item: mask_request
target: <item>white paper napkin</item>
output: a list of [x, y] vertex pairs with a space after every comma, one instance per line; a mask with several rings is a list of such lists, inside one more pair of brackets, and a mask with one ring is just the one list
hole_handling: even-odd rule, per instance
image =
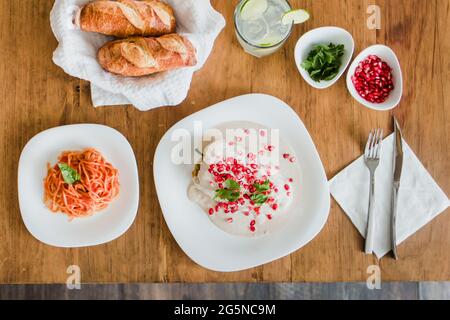
[[50, 15], [51, 28], [59, 44], [53, 55], [53, 61], [67, 73], [71, 75], [91, 82], [91, 93], [94, 106], [128, 104], [132, 104], [140, 110], [147, 110], [161, 106], [176, 105], [180, 103], [186, 98], [194, 72], [202, 67], [210, 54], [216, 38], [225, 25], [225, 21], [222, 15], [213, 9], [209, 0], [163, 0], [174, 8], [177, 24], [177, 32], [187, 37], [193, 44], [197, 51], [197, 58], [198, 62], [196, 66], [162, 73], [151, 76], [137, 78], [116, 76], [103, 70], [96, 60], [97, 50], [106, 42], [114, 38], [98, 34], [80, 31], [73, 23], [73, 18], [76, 11], [91, 0], [56, 0]]
[[[404, 160], [398, 199], [397, 226], [397, 245], [403, 241], [446, 209], [450, 204], [449, 199], [436, 183], [404, 140]], [[357, 228], [360, 233], [365, 237], [368, 215], [369, 183], [369, 173], [362, 156], [330, 180], [330, 189], [332, 195]], [[391, 250], [391, 236], [390, 232], [391, 220], [391, 199], [393, 172], [394, 134], [392, 134], [383, 141], [382, 147], [381, 160], [375, 174], [375, 206], [374, 210], [375, 218], [374, 252], [379, 259]]]

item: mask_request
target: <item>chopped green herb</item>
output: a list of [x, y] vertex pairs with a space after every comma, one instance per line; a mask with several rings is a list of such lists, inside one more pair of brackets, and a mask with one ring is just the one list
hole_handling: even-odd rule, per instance
[[268, 196], [261, 193], [255, 193], [251, 195], [250, 199], [257, 205], [261, 205], [265, 203], [267, 201], [268, 197]]
[[225, 188], [216, 190], [215, 193], [215, 198], [217, 198], [231, 202], [233, 202], [239, 199], [240, 195], [240, 184], [235, 181], [231, 179], [229, 179], [224, 182]]
[[268, 198], [268, 196], [264, 193], [270, 190], [270, 182], [271, 181], [267, 180], [265, 182], [261, 184], [258, 183], [254, 183], [253, 186], [255, 189], [255, 193], [253, 193], [250, 197], [250, 198], [255, 204], [260, 206], [266, 202]]
[[301, 65], [309, 74], [314, 81], [319, 82], [322, 80], [331, 80], [336, 77], [339, 71], [341, 64], [341, 59], [344, 53], [344, 45], [335, 45], [331, 42], [329, 45], [321, 44], [316, 45], [313, 49], [309, 54], [307, 58]]
[[257, 192], [264, 192], [269, 190], [270, 188], [270, 182], [271, 181], [267, 180], [262, 184], [254, 183], [253, 185], [255, 188]]
[[63, 178], [65, 182], [66, 183], [71, 185], [78, 181], [80, 181], [81, 178], [79, 173], [74, 169], [67, 164], [65, 163], [58, 163], [58, 167], [59, 167]]
[[235, 181], [231, 179], [229, 179], [225, 181], [225, 186], [227, 189], [236, 190], [240, 190], [240, 184]]

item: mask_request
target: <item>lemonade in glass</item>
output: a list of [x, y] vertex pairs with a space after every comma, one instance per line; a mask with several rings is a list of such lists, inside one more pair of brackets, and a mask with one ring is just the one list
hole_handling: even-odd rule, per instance
[[284, 0], [241, 0], [235, 10], [234, 19], [237, 38], [244, 50], [248, 53], [257, 57], [261, 57], [269, 55], [281, 48], [290, 35], [293, 27], [294, 23], [290, 21], [283, 21], [283, 17], [286, 13], [291, 11], [291, 7], [288, 1]]

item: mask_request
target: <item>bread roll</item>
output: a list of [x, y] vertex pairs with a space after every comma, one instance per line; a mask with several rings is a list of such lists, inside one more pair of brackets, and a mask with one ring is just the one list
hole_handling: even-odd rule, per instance
[[133, 0], [123, 0], [113, 1], [102, 0], [89, 3], [80, 10], [76, 19], [76, 23], [81, 30], [100, 33], [121, 38], [133, 36], [160, 36], [166, 34], [174, 33], [176, 28], [176, 23], [174, 14], [172, 8], [168, 5], [162, 2], [154, 0], [137, 1]]
[[183, 67], [192, 66], [197, 63], [195, 49], [189, 40], [177, 34], [170, 34], [157, 38], [153, 38], [137, 37], [109, 42], [104, 45], [98, 52], [98, 61], [104, 69], [112, 73], [125, 76], [142, 76]]

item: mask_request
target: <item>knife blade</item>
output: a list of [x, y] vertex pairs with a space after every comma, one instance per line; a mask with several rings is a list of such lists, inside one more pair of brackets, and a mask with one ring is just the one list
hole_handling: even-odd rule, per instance
[[392, 196], [391, 235], [392, 247], [393, 256], [397, 260], [398, 258], [396, 242], [397, 207], [398, 195], [399, 190], [403, 164], [403, 141], [401, 129], [397, 120], [394, 116], [393, 118], [394, 126], [394, 141], [393, 164], [393, 173]]

